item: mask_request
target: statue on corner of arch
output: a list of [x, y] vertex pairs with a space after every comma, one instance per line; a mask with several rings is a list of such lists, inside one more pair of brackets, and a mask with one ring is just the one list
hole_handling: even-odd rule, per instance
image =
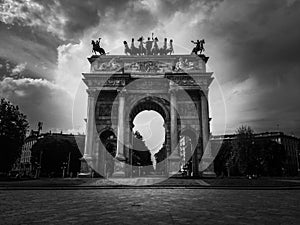
[[95, 41], [93, 39], [91, 43], [93, 47], [92, 49], [92, 53], [94, 52], [97, 56], [97, 51], [100, 55], [104, 55], [106, 54], [104, 49], [100, 47], [100, 42], [101, 38], [99, 38], [99, 39]]
[[196, 41], [192, 41], [194, 40], [190, 41], [194, 44], [196, 44], [196, 45], [193, 49], [191, 54], [198, 54], [199, 51], [200, 53], [200, 54], [204, 51], [205, 51], [204, 47], [205, 41], [203, 38], [200, 42], [199, 40]]

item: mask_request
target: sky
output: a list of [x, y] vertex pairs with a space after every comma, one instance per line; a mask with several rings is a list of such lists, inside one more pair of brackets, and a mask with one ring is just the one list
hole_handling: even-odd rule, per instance
[[106, 0], [0, 0], [0, 96], [8, 99], [19, 106], [23, 113], [27, 115], [32, 129], [36, 129], [38, 121], [43, 121], [45, 131], [84, 132], [84, 119], [86, 115], [86, 95], [81, 73], [89, 71], [89, 64], [86, 58], [91, 56], [91, 40], [102, 36], [102, 47], [111, 54], [123, 52], [123, 40], [129, 41], [132, 37], [149, 36], [152, 32], [161, 39], [166, 37], [174, 40], [175, 53], [190, 53], [194, 46], [190, 41], [205, 38], [205, 54], [210, 57], [207, 67], [209, 71], [213, 72], [214, 80], [211, 86], [209, 96], [210, 104], [211, 130], [213, 134], [232, 133], [241, 125], [251, 126], [255, 132], [274, 131], [279, 130], [300, 137], [300, 87], [300, 31], [299, 27], [300, 15], [300, 1], [296, 0], [171, 0], [124, 0], [120, 1]]
[[134, 125], [133, 130], [134, 134], [137, 131], [141, 134], [146, 145], [154, 154], [160, 150], [163, 145], [165, 141], [165, 135], [164, 120], [162, 116], [157, 112], [152, 110], [146, 110], [148, 111], [143, 111], [138, 114], [137, 115], [134, 119], [133, 122]]

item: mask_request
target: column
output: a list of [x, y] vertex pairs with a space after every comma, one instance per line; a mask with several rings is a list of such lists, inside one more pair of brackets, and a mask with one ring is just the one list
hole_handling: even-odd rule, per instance
[[117, 146], [116, 159], [120, 161], [125, 161], [124, 152], [124, 118], [125, 102], [125, 98], [124, 93], [120, 93], [119, 96], [118, 115], [118, 125], [117, 142]]
[[207, 145], [209, 138], [209, 116], [208, 101], [207, 96], [208, 98], [208, 93], [204, 94], [205, 93], [201, 93], [201, 109], [202, 123], [202, 127], [203, 145], [203, 152], [204, 152], [207, 146]]
[[91, 172], [91, 168], [90, 168], [92, 160], [94, 136], [95, 127], [95, 99], [97, 95], [97, 91], [95, 90], [88, 89], [87, 91], [88, 95], [87, 117], [86, 132], [85, 142], [84, 155], [82, 159], [81, 172], [84, 173], [89, 173]]
[[176, 112], [177, 107], [177, 103], [176, 94], [174, 90], [171, 90], [170, 93], [170, 102], [171, 106], [170, 106], [171, 132], [171, 155], [180, 157], [179, 156], [178, 148], [177, 147], [178, 143], [177, 118], [177, 110]]
[[124, 122], [125, 100], [124, 91], [123, 91], [119, 93], [118, 112], [118, 122], [117, 141], [117, 150], [114, 165], [114, 172], [112, 176], [115, 177], [125, 177], [125, 165], [124, 146]]
[[94, 161], [95, 161], [93, 165], [94, 165], [94, 170], [97, 172], [96, 176], [102, 175], [100, 176], [105, 176], [105, 174], [102, 168], [103, 168], [103, 164], [106, 162], [103, 159], [102, 149], [100, 149], [101, 145], [101, 141], [99, 137], [95, 137], [95, 144], [93, 157]]
[[201, 106], [202, 122], [203, 150], [203, 154], [200, 166], [206, 168], [203, 173], [203, 176], [207, 176], [214, 177], [216, 176], [214, 172], [214, 163], [213, 161], [214, 159], [212, 155], [210, 141], [210, 136], [209, 117], [208, 96], [208, 90], [205, 90], [205, 92], [201, 94]]
[[87, 116], [88, 114], [86, 129], [85, 148], [84, 157], [85, 159], [93, 157], [92, 156], [93, 144], [94, 138], [95, 120], [95, 101], [96, 91], [87, 89], [88, 97], [88, 111]]
[[178, 141], [177, 113], [176, 108], [177, 110], [176, 88], [172, 87], [172, 82], [170, 85], [170, 92], [169, 90], [170, 96], [170, 122], [171, 122], [170, 126], [171, 146], [171, 154], [168, 158], [168, 165], [169, 175], [176, 175], [178, 172], [180, 168], [180, 159]]

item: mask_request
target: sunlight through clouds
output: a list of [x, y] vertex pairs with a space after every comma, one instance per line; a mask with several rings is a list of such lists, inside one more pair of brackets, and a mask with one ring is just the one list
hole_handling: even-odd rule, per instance
[[[190, 41], [205, 38], [205, 54], [210, 57], [208, 64], [217, 79], [223, 92], [228, 114], [228, 128], [233, 128], [244, 121], [249, 121], [259, 128], [259, 124], [254, 118], [263, 119], [266, 114], [271, 123], [278, 123], [281, 108], [288, 109], [292, 106], [298, 106], [297, 90], [299, 67], [300, 52], [297, 47], [300, 37], [300, 31], [296, 28], [300, 19], [299, 9], [300, 5], [299, 1], [292, 0], [252, 1], [193, 0], [179, 1], [152, 0], [132, 1], [112, 1], [108, 0], [90, 1], [75, 0], [67, 1], [3, 0], [0, 6], [0, 24], [1, 34], [0, 51], [2, 70], [6, 67], [5, 59], [12, 63], [8, 76], [17, 75], [13, 78], [18, 78], [18, 71], [26, 77], [47, 80], [62, 89], [67, 96], [73, 99], [80, 95], [81, 101], [86, 101], [87, 97], [84, 88], [77, 88], [82, 84], [81, 73], [89, 71], [89, 63], [86, 58], [91, 56], [91, 40], [102, 37], [101, 45], [110, 54], [124, 54], [123, 41], [127, 41], [141, 36], [150, 37], [152, 32], [159, 38], [159, 45], [162, 45], [163, 38], [174, 39], [175, 54], [189, 54], [194, 46]], [[211, 91], [211, 111], [213, 133], [220, 129], [220, 119], [221, 114], [216, 99], [220, 99], [214, 93], [216, 85], [212, 84]], [[298, 129], [300, 123], [294, 123], [288, 130]], [[78, 120], [80, 124], [86, 116], [84, 111]], [[294, 113], [285, 112], [298, 122]], [[26, 93], [19, 91], [20, 97], [25, 97]], [[48, 121], [49, 125], [56, 121]], [[43, 101], [50, 101], [46, 97]], [[247, 79], [250, 73], [252, 78]]]

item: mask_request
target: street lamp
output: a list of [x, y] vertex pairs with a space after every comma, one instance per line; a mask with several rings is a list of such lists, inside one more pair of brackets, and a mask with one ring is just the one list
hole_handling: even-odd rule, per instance
[[62, 165], [61, 169], [62, 169], [63, 174], [62, 176], [64, 179], [65, 175], [65, 170], [67, 167], [68, 163], [67, 162], [63, 162]]

